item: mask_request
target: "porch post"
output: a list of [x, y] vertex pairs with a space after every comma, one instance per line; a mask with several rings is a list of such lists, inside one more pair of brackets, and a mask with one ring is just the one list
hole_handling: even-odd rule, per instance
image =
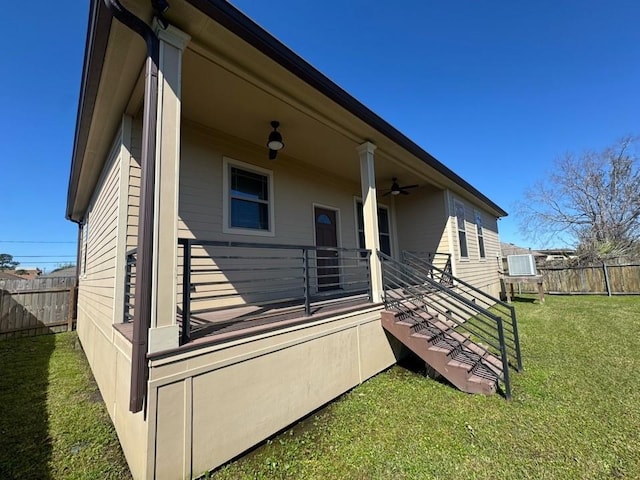
[[370, 262], [372, 300], [375, 302], [381, 302], [383, 293], [381, 264], [376, 252], [379, 250], [379, 235], [375, 178], [374, 152], [377, 147], [372, 142], [365, 142], [357, 147], [360, 160], [361, 186], [362, 190], [365, 247], [371, 251]]
[[177, 312], [178, 198], [180, 150], [181, 92], [182, 53], [190, 38], [187, 34], [170, 25], [165, 30], [154, 20], [154, 31], [159, 39], [158, 103], [157, 109], [155, 190], [154, 195], [154, 206], [156, 214], [154, 219], [151, 324], [148, 352], [154, 352], [179, 346], [179, 332], [176, 316]]

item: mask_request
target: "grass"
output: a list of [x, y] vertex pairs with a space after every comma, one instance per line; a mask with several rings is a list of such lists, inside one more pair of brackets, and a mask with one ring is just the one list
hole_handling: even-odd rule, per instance
[[0, 341], [0, 478], [4, 480], [19, 479], [131, 479], [115, 433], [75, 333], [64, 333], [55, 335], [4, 340]]
[[[445, 384], [425, 378], [416, 369], [396, 366], [368, 381], [319, 412], [210, 476], [213, 480], [240, 479], [449, 479], [640, 479], [640, 381], [640, 297], [548, 297], [544, 306], [525, 298], [516, 303], [526, 372], [512, 375], [513, 400], [464, 394]], [[116, 436], [74, 333], [0, 341], [0, 479], [130, 479]]]
[[320, 412], [210, 476], [215, 480], [296, 478], [317, 479], [436, 479], [453, 478], [476, 479], [640, 479], [640, 349], [637, 344], [640, 333], [640, 297], [568, 297], [548, 296], [543, 306], [526, 298], [516, 304], [526, 372], [512, 375], [513, 401], [507, 402], [499, 396], [486, 397], [463, 394], [444, 384], [424, 378], [416, 370], [396, 366], [359, 386]]

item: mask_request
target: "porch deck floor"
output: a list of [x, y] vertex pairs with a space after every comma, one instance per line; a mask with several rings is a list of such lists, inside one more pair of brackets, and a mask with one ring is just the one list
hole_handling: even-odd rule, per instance
[[[304, 322], [319, 320], [327, 317], [351, 312], [366, 308], [372, 308], [380, 305], [369, 302], [367, 295], [354, 295], [333, 299], [311, 302], [311, 315], [306, 315], [304, 305], [298, 302], [287, 302], [266, 307], [250, 306], [191, 314], [191, 340], [187, 345], [213, 341], [218, 342], [257, 334]], [[182, 323], [181, 315], [178, 315], [178, 324]]]

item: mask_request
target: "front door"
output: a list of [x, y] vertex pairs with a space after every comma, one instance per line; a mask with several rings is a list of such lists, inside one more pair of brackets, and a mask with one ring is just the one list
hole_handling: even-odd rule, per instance
[[[339, 258], [337, 248], [338, 244], [337, 239], [336, 211], [315, 206], [314, 210], [316, 241], [317, 269], [318, 291], [324, 291], [340, 288], [339, 271]], [[324, 249], [321, 247], [333, 247], [330, 249]]]

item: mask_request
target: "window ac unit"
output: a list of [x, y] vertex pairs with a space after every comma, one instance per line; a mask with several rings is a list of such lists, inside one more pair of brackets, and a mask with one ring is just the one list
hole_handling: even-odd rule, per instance
[[507, 259], [509, 274], [511, 276], [533, 276], [537, 275], [537, 272], [534, 258], [532, 254], [525, 254], [521, 255], [508, 255]]

